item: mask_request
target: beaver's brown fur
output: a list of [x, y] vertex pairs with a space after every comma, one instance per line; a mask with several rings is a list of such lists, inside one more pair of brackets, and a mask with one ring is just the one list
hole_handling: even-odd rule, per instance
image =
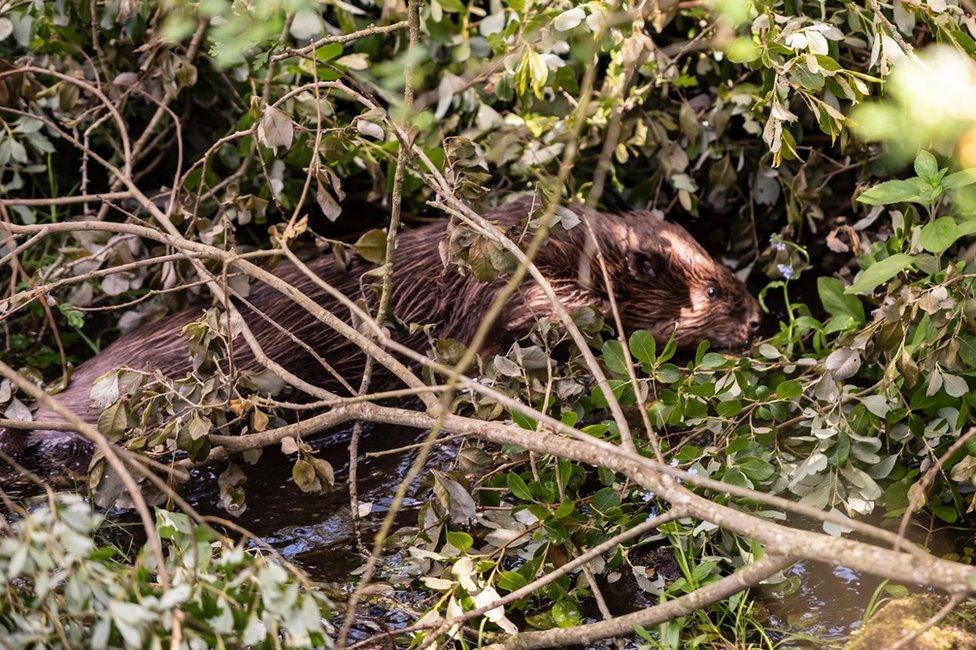
[[[616, 215], [574, 208], [575, 212], [589, 222], [605, 256], [624, 326], [626, 330], [647, 329], [662, 343], [674, 333], [680, 346], [692, 346], [707, 338], [716, 347], [738, 349], [745, 347], [759, 328], [760, 314], [757, 302], [729, 269], [709, 256], [683, 228], [643, 211]], [[392, 308], [401, 323], [433, 323], [435, 337], [469, 341], [505, 278], [486, 284], [441, 261], [437, 246], [446, 234], [446, 224], [441, 222], [405, 231], [399, 236], [396, 254]], [[89, 391], [96, 377], [119, 367], [154, 368], [169, 376], [183, 376], [192, 366], [180, 329], [201, 315], [203, 307], [191, 307], [128, 333], [76, 369], [68, 388], [56, 398], [86, 421], [96, 422], [99, 412], [90, 403]], [[569, 310], [591, 304], [610, 317], [608, 293], [587, 241], [588, 229], [581, 223], [565, 239], [551, 238], [538, 253], [535, 262]], [[274, 321], [311, 346], [355, 387], [364, 359], [355, 346], [271, 288], [263, 285], [254, 288], [248, 300]], [[267, 355], [304, 380], [348, 395], [319, 362], [296, 344], [291, 338], [243, 305], [239, 308]], [[485, 351], [499, 351], [528, 331], [538, 317], [552, 313], [549, 302], [537, 284], [527, 279], [509, 301], [493, 328]], [[9, 452], [27, 449], [42, 456], [82, 457], [88, 446], [76, 434], [50, 431], [0, 433], [0, 441]], [[312, 270], [351, 299], [362, 297], [361, 277], [374, 266], [356, 256], [345, 270], [339, 270], [330, 254], [308, 263]], [[290, 263], [285, 262], [274, 273], [338, 315], [348, 317], [348, 311]], [[488, 217], [510, 227], [524, 220], [532, 206], [527, 200], [519, 200], [498, 208]], [[235, 367], [254, 370], [259, 366], [244, 341], [235, 341]], [[402, 342], [421, 351], [427, 346], [424, 333], [405, 336]], [[44, 422], [61, 419], [43, 407], [35, 416]]]

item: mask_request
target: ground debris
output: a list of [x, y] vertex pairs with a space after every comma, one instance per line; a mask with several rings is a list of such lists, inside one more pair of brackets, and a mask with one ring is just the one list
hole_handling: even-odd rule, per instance
[[[854, 634], [847, 644], [844, 650], [872, 650], [891, 647], [907, 635], [923, 626], [945, 603], [945, 597], [925, 595], [916, 595], [892, 600], [882, 606], [860, 630]], [[964, 603], [943, 620], [921, 634], [908, 646], [908, 650], [958, 650], [976, 648], [976, 605]]]

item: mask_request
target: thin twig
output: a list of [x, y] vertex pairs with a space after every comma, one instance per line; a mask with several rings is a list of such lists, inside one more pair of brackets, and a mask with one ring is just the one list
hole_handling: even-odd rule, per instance
[[333, 43], [347, 43], [364, 37], [381, 34], [387, 34], [407, 28], [408, 21], [400, 21], [391, 25], [381, 26], [372, 25], [363, 29], [348, 33], [323, 37], [304, 47], [295, 49], [289, 49], [271, 57], [271, 62], [278, 62], [285, 59], [297, 56], [307, 56], [322, 46]]

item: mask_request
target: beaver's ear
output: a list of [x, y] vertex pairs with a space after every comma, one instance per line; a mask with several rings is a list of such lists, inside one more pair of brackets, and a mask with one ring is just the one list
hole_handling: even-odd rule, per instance
[[631, 253], [628, 260], [628, 270], [631, 276], [638, 279], [655, 278], [667, 272], [667, 268], [669, 263], [665, 256], [658, 253], [643, 251], [637, 251]]

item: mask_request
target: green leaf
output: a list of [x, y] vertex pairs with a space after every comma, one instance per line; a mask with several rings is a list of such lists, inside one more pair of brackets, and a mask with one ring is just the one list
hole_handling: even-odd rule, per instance
[[784, 381], [778, 384], [775, 390], [776, 396], [780, 399], [793, 399], [800, 396], [803, 391], [801, 381], [794, 379]]
[[[657, 639], [647, 630], [638, 624], [634, 629], [635, 632], [644, 639], [654, 644], [657, 644]], [[974, 584], [973, 578], [970, 578], [970, 585]], [[972, 576], [976, 576], [975, 572]]]
[[188, 433], [193, 440], [199, 440], [210, 432], [212, 426], [210, 421], [200, 416], [199, 411], [194, 411], [188, 423]]
[[882, 183], [871, 188], [856, 197], [858, 201], [869, 205], [884, 205], [902, 202], [915, 201], [921, 201], [923, 197], [923, 189], [914, 180], [895, 180]]
[[818, 292], [825, 310], [832, 316], [839, 318], [848, 317], [854, 321], [857, 326], [865, 323], [866, 319], [864, 309], [860, 299], [855, 296], [845, 295], [845, 285], [840, 279], [829, 277], [820, 277], [817, 281]]
[[677, 350], [677, 342], [673, 335], [667, 342], [664, 348], [658, 357], [657, 362], [663, 363], [669, 360], [674, 355]]
[[958, 518], [958, 513], [954, 505], [944, 504], [930, 504], [930, 508], [934, 514], [947, 523], [954, 523]]
[[734, 399], [718, 403], [715, 408], [717, 413], [720, 417], [727, 418], [733, 417], [742, 411], [743, 407], [742, 402], [736, 399]]
[[70, 326], [76, 329], [81, 329], [84, 325], [84, 313], [77, 309], [74, 305], [66, 303], [58, 303], [58, 309], [66, 319]]
[[976, 168], [970, 168], [949, 175], [942, 179], [941, 186], [947, 190], [956, 189], [976, 183]]
[[683, 376], [680, 370], [674, 364], [662, 364], [657, 370], [657, 376], [656, 378], [665, 383], [674, 383], [682, 379]]
[[750, 480], [760, 482], [765, 481], [773, 477], [776, 473], [776, 468], [770, 463], [758, 457], [748, 457], [742, 459], [737, 462], [738, 469]]
[[619, 494], [612, 487], [607, 487], [598, 491], [592, 498], [591, 505], [599, 511], [604, 512], [620, 505], [621, 501]]
[[721, 367], [727, 363], [728, 359], [720, 353], [712, 352], [708, 352], [701, 358], [700, 367], [704, 369], [713, 369]]
[[537, 429], [538, 425], [537, 421], [519, 411], [512, 409], [510, 412], [513, 422], [523, 429], [534, 431]]
[[914, 161], [914, 169], [917, 175], [934, 185], [938, 182], [938, 175], [939, 169], [937, 161], [931, 153], [925, 150], [921, 150], [917, 155]]
[[[633, 399], [633, 393], [631, 389], [630, 381], [626, 379], [608, 379], [608, 385], [614, 397], [621, 401], [625, 401], [625, 395], [629, 394], [632, 401]], [[591, 392], [591, 397], [594, 405], [598, 408], [606, 408], [609, 403], [607, 398], [599, 386], [594, 386]]]
[[375, 264], [379, 264], [383, 263], [385, 257], [386, 243], [386, 233], [380, 229], [372, 229], [361, 236], [357, 241], [354, 246], [357, 252], [365, 259]]
[[497, 574], [496, 584], [500, 588], [509, 591], [514, 591], [528, 584], [527, 579], [521, 574], [515, 571], [502, 571]]
[[571, 500], [566, 500], [561, 502], [557, 509], [552, 514], [552, 518], [557, 520], [565, 518], [575, 510], [575, 503]]
[[879, 261], [860, 273], [855, 282], [845, 289], [845, 294], [855, 294], [868, 293], [881, 284], [888, 281], [902, 271], [910, 267], [914, 262], [914, 257], [903, 253], [899, 253]]
[[726, 51], [726, 55], [729, 61], [733, 63], [748, 63], [758, 59], [762, 52], [761, 48], [749, 38], [739, 37], [732, 41]]
[[517, 473], [511, 471], [507, 474], [506, 481], [507, 485], [514, 495], [520, 499], [526, 501], [532, 501], [534, 500], [525, 482]]
[[703, 339], [697, 347], [694, 359], [694, 366], [701, 364], [703, 357], [710, 346], [710, 341], [707, 339]]
[[117, 441], [124, 434], [128, 424], [128, 412], [126, 402], [124, 398], [116, 401], [102, 412], [97, 421], [97, 429], [107, 438], [111, 441]]
[[817, 62], [821, 68], [830, 72], [836, 72], [842, 69], [839, 63], [831, 57], [826, 55], [816, 55]]
[[582, 618], [580, 613], [575, 604], [567, 600], [561, 600], [554, 605], [551, 611], [552, 618], [559, 627], [566, 628], [578, 625]]
[[655, 361], [656, 355], [656, 341], [651, 333], [645, 330], [637, 330], [629, 337], [629, 346], [632, 356], [647, 368], [652, 367]]
[[959, 229], [954, 220], [950, 217], [942, 217], [925, 225], [921, 230], [919, 242], [924, 250], [936, 254], [940, 254], [950, 247], [960, 236]]
[[460, 531], [448, 531], [446, 535], [448, 543], [463, 552], [469, 549], [473, 544], [473, 539], [470, 534]]
[[343, 45], [339, 43], [329, 43], [319, 47], [316, 51], [316, 58], [319, 62], [324, 63], [328, 62], [338, 57], [343, 52]]
[[603, 348], [603, 358], [608, 370], [615, 375], [628, 376], [628, 370], [627, 364], [621, 343], [616, 340], [609, 340], [604, 343]]

